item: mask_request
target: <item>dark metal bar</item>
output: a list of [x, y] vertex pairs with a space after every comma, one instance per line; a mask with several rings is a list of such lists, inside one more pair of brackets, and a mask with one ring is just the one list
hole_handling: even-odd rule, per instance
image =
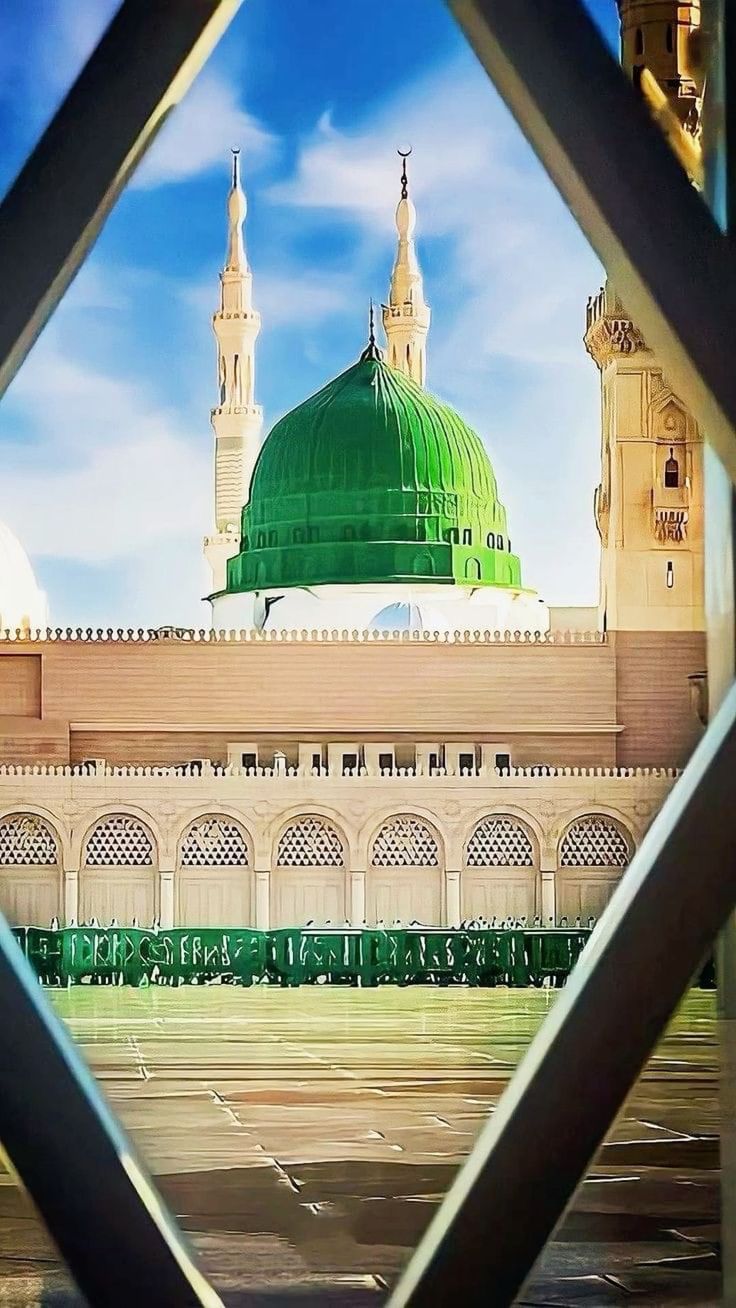
[[736, 371], [725, 342], [736, 340], [736, 267], [731, 250], [699, 195], [695, 192], [601, 39], [581, 0], [446, 0], [478, 56], [599, 255], [610, 278], [648, 342], [660, 354], [670, 381], [679, 393], [688, 395], [688, 405], [736, 481]]
[[[727, 0], [705, 0], [700, 57], [706, 64], [707, 74], [704, 113], [705, 195], [716, 219], [733, 246], [736, 217], [736, 10]], [[716, 455], [706, 448], [705, 473], [705, 569], [708, 640], [708, 693], [711, 710], [717, 708], [733, 681], [736, 664], [736, 579], [734, 569], [736, 533], [736, 490]], [[736, 915], [732, 912], [719, 938], [716, 951], [718, 987], [718, 1045], [720, 1068], [721, 1255], [723, 1303], [736, 1304]]]
[[3, 291], [0, 318], [0, 393], [1, 397], [90, 248], [122, 187], [169, 113], [180, 100], [215, 43], [239, 7], [242, 0], [124, 0], [112, 22], [0, 206], [0, 287]]
[[196, 1268], [182, 1237], [61, 1022], [54, 1015], [4, 920], [0, 919], [0, 1029], [4, 1035], [0, 1065], [0, 1139], [13, 1166], [29, 1192], [85, 1297], [94, 1308], [129, 1308], [133, 1305], [171, 1305], [177, 1308], [221, 1308], [221, 1301]]
[[[150, 1304], [216, 1307], [222, 1303], [195, 1266], [186, 1245], [61, 1023], [54, 1016], [4, 922], [0, 919], [0, 1022], [5, 1040], [0, 1068], [0, 1136], [5, 1152], [38, 1207], [48, 1229], [90, 1305], [118, 1308]], [[239, 6], [241, 0], [125, 0], [102, 39], [0, 207], [0, 395], [4, 391], [80, 265], [124, 183]]]
[[391, 1308], [456, 1303], [510, 1306], [557, 1223], [674, 1008], [736, 900], [736, 823], [728, 820], [733, 811], [733, 777], [736, 766], [736, 690], [732, 689], [647, 835], [577, 965], [428, 1230], [391, 1299]]

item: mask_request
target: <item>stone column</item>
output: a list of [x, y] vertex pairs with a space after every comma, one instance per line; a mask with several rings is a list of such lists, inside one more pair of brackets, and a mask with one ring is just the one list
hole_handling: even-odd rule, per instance
[[159, 918], [160, 926], [165, 929], [172, 929], [175, 924], [175, 903], [174, 868], [160, 867], [159, 872]]
[[270, 869], [256, 869], [255, 874], [255, 925], [257, 930], [266, 931], [270, 930]]
[[79, 875], [77, 870], [64, 869], [64, 894], [63, 917], [66, 926], [79, 922]]
[[540, 871], [541, 875], [541, 892], [540, 913], [543, 923], [547, 924], [550, 918], [555, 922], [557, 914], [556, 891], [556, 853], [550, 854], [542, 854]]
[[350, 874], [350, 894], [349, 917], [352, 926], [359, 928], [366, 919], [366, 870], [352, 870]]
[[445, 910], [446, 920], [445, 924], [449, 927], [459, 927], [461, 919], [461, 889], [460, 884], [461, 872], [452, 870], [445, 870]]

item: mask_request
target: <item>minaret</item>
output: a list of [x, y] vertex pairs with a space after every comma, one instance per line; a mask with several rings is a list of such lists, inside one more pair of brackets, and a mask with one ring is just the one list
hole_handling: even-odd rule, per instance
[[239, 151], [234, 149], [231, 186], [227, 201], [228, 233], [226, 261], [220, 276], [221, 289], [220, 306], [212, 320], [217, 343], [219, 402], [210, 414], [215, 437], [215, 478], [214, 531], [205, 541], [205, 555], [211, 567], [213, 593], [222, 590], [226, 580], [226, 562], [239, 548], [241, 510], [247, 499], [252, 471], [260, 446], [263, 410], [255, 402], [255, 345], [262, 319], [252, 303], [252, 276], [246, 257], [243, 235], [243, 225], [247, 210], [246, 198], [240, 182]]
[[396, 211], [396, 223], [398, 234], [398, 247], [391, 279], [388, 304], [382, 307], [383, 322], [388, 344], [388, 362], [424, 387], [426, 379], [426, 340], [430, 322], [430, 310], [424, 299], [423, 285], [414, 242], [414, 232], [416, 224], [416, 209], [409, 196], [406, 160], [411, 151], [399, 152], [402, 159], [401, 194]]
[[701, 0], [618, 0], [621, 25], [621, 64], [637, 85], [641, 78], [641, 70], [646, 68], [655, 79], [680, 123], [693, 136], [699, 137], [702, 87], [702, 79], [694, 58], [693, 35], [699, 37], [701, 18]]
[[[595, 518], [601, 542], [600, 625], [606, 630], [699, 632], [704, 629], [703, 437], [682, 399], [674, 393], [657, 356], [648, 345], [610, 281], [588, 304], [585, 345], [601, 371], [601, 480], [595, 494]], [[619, 0], [622, 29], [622, 64], [653, 108], [651, 75], [688, 140], [699, 136], [700, 102], [697, 82], [689, 68], [700, 16], [699, 0]]]

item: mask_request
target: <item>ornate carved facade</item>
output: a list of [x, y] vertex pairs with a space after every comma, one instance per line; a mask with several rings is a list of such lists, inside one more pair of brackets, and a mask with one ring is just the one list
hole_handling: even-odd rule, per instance
[[261, 928], [331, 921], [449, 924], [480, 917], [585, 918], [602, 910], [651, 819], [674, 782], [675, 772], [601, 769], [522, 770], [503, 775], [344, 777], [234, 768], [184, 774], [171, 769], [0, 768], [0, 907], [12, 922], [86, 921], [197, 926], [251, 923]]

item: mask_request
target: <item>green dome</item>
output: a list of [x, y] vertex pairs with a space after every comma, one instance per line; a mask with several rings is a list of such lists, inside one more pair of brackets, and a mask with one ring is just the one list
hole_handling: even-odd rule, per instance
[[498, 500], [495, 476], [481, 440], [451, 408], [439, 402], [406, 376], [385, 363], [374, 346], [369, 346], [358, 362], [280, 420], [267, 437], [254, 468], [249, 500], [242, 512], [241, 552], [228, 562], [227, 592], [337, 584], [400, 582], [521, 587], [520, 560], [510, 551], [504, 506]]

